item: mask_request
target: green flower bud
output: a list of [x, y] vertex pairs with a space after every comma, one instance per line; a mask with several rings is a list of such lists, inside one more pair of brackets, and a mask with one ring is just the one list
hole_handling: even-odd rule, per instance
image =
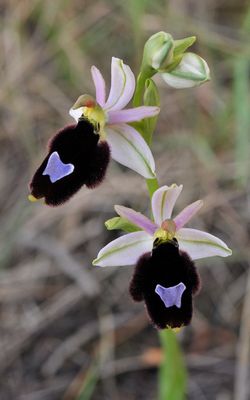
[[174, 88], [188, 88], [200, 85], [210, 80], [210, 73], [209, 68], [205, 60], [196, 54], [192, 53], [185, 53], [182, 58], [179, 64], [173, 69], [169, 72], [162, 73], [162, 76], [165, 82], [170, 86]]
[[142, 70], [146, 70], [151, 69], [158, 71], [164, 69], [172, 62], [173, 58], [174, 41], [171, 35], [167, 33], [162, 31], [155, 34], [150, 37], [147, 41], [144, 47], [144, 52], [142, 66]]

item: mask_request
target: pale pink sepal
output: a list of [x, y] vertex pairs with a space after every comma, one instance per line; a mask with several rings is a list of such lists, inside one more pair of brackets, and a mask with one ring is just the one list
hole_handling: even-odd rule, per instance
[[152, 208], [155, 224], [160, 225], [165, 220], [171, 218], [172, 211], [177, 199], [181, 192], [183, 187], [183, 185], [178, 186], [174, 184], [170, 186], [172, 187], [164, 186], [154, 192], [152, 199]]
[[179, 243], [180, 250], [186, 251], [193, 260], [203, 258], [214, 256], [220, 256], [225, 257], [229, 256], [233, 253], [224, 242], [220, 239], [206, 232], [194, 229], [186, 228], [181, 228], [177, 233], [176, 237]]
[[139, 133], [132, 127], [128, 125], [124, 124], [114, 125], [112, 127], [106, 128], [107, 137], [106, 139], [111, 149], [111, 155], [113, 159], [122, 164], [135, 171], [144, 177], [151, 179], [155, 177], [155, 164], [153, 156], [149, 147], [145, 141]]
[[91, 69], [92, 78], [95, 86], [96, 96], [96, 100], [98, 104], [102, 107], [104, 106], [106, 97], [106, 90], [105, 81], [99, 69], [94, 66], [92, 66]]
[[195, 214], [199, 211], [203, 204], [203, 200], [199, 200], [189, 205], [182, 210], [174, 219], [175, 224], [176, 226], [176, 230], [178, 230], [184, 226]]
[[111, 86], [109, 95], [106, 103], [103, 108], [107, 111], [111, 111], [120, 110], [124, 108], [128, 104], [132, 97], [135, 89], [135, 78], [133, 73], [128, 65], [124, 64], [122, 60], [114, 57], [112, 57], [111, 70]]
[[148, 118], [156, 116], [159, 113], [160, 109], [159, 107], [149, 106], [142, 106], [131, 109], [127, 109], [118, 111], [110, 111], [108, 114], [108, 123], [111, 124], [115, 124], [139, 121], [145, 118]]
[[148, 252], [152, 250], [153, 242], [152, 236], [143, 231], [136, 232], [130, 233], [116, 239], [108, 244], [103, 248], [99, 251], [97, 258], [93, 261], [93, 265], [102, 267], [109, 266], [114, 266], [135, 265], [141, 255]]
[[148, 218], [142, 214], [133, 210], [133, 209], [118, 205], [115, 205], [114, 207], [117, 214], [126, 219], [135, 225], [141, 228], [145, 231], [151, 235], [153, 235], [158, 228], [159, 227], [155, 224]]

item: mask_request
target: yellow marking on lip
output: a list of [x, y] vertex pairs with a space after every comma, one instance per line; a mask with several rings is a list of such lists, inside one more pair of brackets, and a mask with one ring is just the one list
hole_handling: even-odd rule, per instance
[[172, 329], [175, 333], [179, 333], [181, 331], [182, 327], [175, 327], [177, 328], [172, 328]]
[[172, 328], [172, 327], [168, 325], [167, 324], [166, 329], [170, 329], [171, 330], [175, 333], [178, 333], [182, 330], [183, 326], [179, 327]]
[[92, 96], [85, 94], [79, 97], [75, 103], [72, 108], [73, 112], [75, 110], [80, 110], [82, 116], [78, 119], [84, 118], [88, 120], [94, 127], [96, 131], [99, 135], [102, 140], [106, 140], [106, 135], [104, 129], [108, 119], [108, 116], [106, 112], [95, 100]]
[[33, 195], [29, 194], [28, 196], [28, 200], [31, 202], [35, 202], [39, 200], [40, 199], [35, 198]]
[[165, 230], [161, 228], [159, 228], [155, 231], [154, 235], [154, 239], [158, 239], [157, 238], [164, 242], [165, 241], [169, 241], [173, 239], [174, 235], [174, 234]]

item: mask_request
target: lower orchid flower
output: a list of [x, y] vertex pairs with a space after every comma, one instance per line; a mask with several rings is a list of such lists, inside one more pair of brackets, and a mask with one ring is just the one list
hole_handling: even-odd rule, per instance
[[30, 184], [30, 200], [34, 201], [40, 198], [44, 198], [46, 204], [56, 206], [66, 201], [84, 185], [90, 188], [96, 187], [104, 178], [110, 157], [140, 174], [144, 177], [149, 179], [155, 177], [155, 165], [153, 156], [150, 149], [138, 131], [127, 123], [129, 123], [152, 117], [159, 113], [159, 108], [154, 106], [144, 106], [128, 109], [124, 109], [130, 101], [134, 93], [135, 87], [135, 77], [129, 66], [124, 64], [122, 60], [113, 57], [111, 67], [111, 86], [109, 95], [106, 101], [105, 82], [99, 70], [94, 65], [91, 70], [96, 92], [96, 99], [88, 95], [81, 95], [70, 110], [70, 115], [75, 119], [77, 124], [66, 127], [58, 132], [50, 141], [48, 147], [48, 154], [34, 175]]
[[214, 256], [228, 257], [232, 252], [222, 240], [208, 233], [196, 229], [184, 228], [184, 226], [202, 206], [203, 202], [199, 200], [187, 206], [176, 217], [171, 218], [172, 212], [177, 199], [182, 190], [182, 185], [178, 186], [173, 183], [172, 187], [164, 186], [156, 190], [152, 198], [152, 209], [154, 221], [141, 214], [129, 208], [116, 205], [115, 209], [119, 216], [129, 221], [141, 230], [125, 235], [109, 243], [99, 253], [93, 264], [101, 267], [110, 266], [132, 265], [136, 264], [134, 275], [130, 284], [130, 294], [135, 301], [145, 301], [149, 317], [156, 326], [161, 329], [168, 327], [177, 328], [189, 324], [192, 316], [192, 297], [198, 292], [200, 285], [200, 279], [193, 260]]

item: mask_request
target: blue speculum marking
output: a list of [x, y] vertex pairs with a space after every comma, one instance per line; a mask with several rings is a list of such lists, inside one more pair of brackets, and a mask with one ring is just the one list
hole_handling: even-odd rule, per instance
[[169, 287], [167, 288], [159, 284], [156, 285], [155, 292], [159, 295], [165, 306], [167, 308], [171, 307], [175, 305], [177, 308], [181, 308], [181, 303], [182, 295], [186, 288], [185, 284], [181, 282], [175, 286]]
[[42, 175], [48, 175], [50, 179], [51, 182], [53, 183], [71, 174], [74, 170], [74, 165], [70, 163], [68, 164], [63, 163], [60, 158], [59, 154], [57, 152], [53, 152], [50, 157], [48, 161], [47, 165]]

